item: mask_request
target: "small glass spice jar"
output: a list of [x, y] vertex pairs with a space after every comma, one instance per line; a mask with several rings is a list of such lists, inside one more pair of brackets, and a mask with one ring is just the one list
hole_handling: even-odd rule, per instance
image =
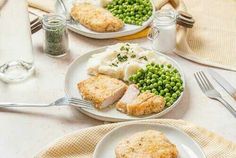
[[53, 14], [47, 14], [49, 15], [44, 15], [43, 20], [42, 20], [45, 37], [44, 40], [44, 52], [48, 55], [54, 57], [60, 57], [66, 55], [68, 51], [68, 34], [66, 26], [66, 18], [62, 16]]
[[154, 19], [153, 24], [150, 31], [148, 35], [148, 40], [149, 38], [152, 42], [152, 47], [153, 49], [162, 53], [168, 53], [172, 52], [175, 49], [176, 45], [176, 12], [173, 10], [169, 9], [167, 10], [161, 10], [156, 13]]

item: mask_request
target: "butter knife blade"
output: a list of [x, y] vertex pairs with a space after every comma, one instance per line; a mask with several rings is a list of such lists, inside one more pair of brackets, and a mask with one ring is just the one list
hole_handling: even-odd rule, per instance
[[215, 79], [218, 84], [222, 87], [236, 100], [236, 89], [225, 79], [219, 74], [213, 70], [209, 69], [208, 70], [209, 74]]

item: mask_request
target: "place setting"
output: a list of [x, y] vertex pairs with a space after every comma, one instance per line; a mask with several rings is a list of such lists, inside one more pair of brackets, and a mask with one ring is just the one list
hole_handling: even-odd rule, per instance
[[[26, 84], [38, 78], [39, 85], [28, 84], [33, 88], [39, 88], [41, 82], [48, 82], [48, 90], [51, 85], [63, 84], [63, 90], [50, 94], [51, 102], [31, 102], [20, 102], [6, 98], [0, 101], [0, 108], [19, 110], [26, 109], [34, 111], [47, 109], [55, 115], [60, 111], [66, 109], [67, 113], [63, 116], [70, 117], [67, 111], [75, 113], [82, 119], [75, 123], [79, 128], [73, 129], [73, 132], [65, 132], [58, 137], [52, 137], [55, 141], [47, 140], [47, 144], [42, 144], [29, 156], [39, 158], [75, 157], [88, 158], [187, 158], [236, 158], [236, 146], [233, 131], [225, 132], [222, 128], [224, 122], [232, 130], [236, 115], [236, 96], [235, 75], [236, 67], [233, 41], [235, 33], [227, 35], [216, 25], [208, 26], [205, 21], [209, 20], [213, 24], [219, 22], [212, 17], [218, 14], [217, 6], [213, 4], [214, 8], [209, 11], [209, 17], [202, 15], [207, 12], [205, 6], [213, 2], [201, 1], [198, 6], [194, 0], [56, 0], [43, 1], [29, 0], [19, 1], [15, 0], [1, 0], [0, 5], [0, 41], [0, 80], [5, 87], [0, 92], [9, 95], [14, 95], [14, 86]], [[38, 75], [50, 73], [55, 74], [53, 69], [60, 69], [59, 64], [66, 60], [73, 52], [72, 59], [60, 73], [61, 78], [54, 77], [51, 81], [40, 80]], [[39, 63], [43, 64], [42, 58], [53, 64], [47, 69], [38, 69]], [[236, 24], [226, 20], [225, 30], [229, 31]], [[182, 116], [177, 114], [181, 105], [192, 109], [184, 111]], [[90, 46], [96, 41], [102, 42], [103, 46], [83, 49]], [[228, 6], [226, 2], [219, 2], [233, 14], [232, 7]], [[58, 125], [48, 120], [52, 129], [59, 130]], [[213, 115], [216, 121], [225, 116], [219, 126], [215, 125]], [[99, 126], [93, 126], [85, 121], [94, 121], [98, 122]], [[22, 152], [19, 157], [27, 157], [28, 153]], [[185, 105], [186, 96], [190, 97], [188, 105]], [[42, 40], [35, 45], [35, 37]], [[39, 46], [43, 48], [41, 53], [35, 48]], [[236, 2], [230, 2], [231, 6], [236, 6]], [[37, 119], [28, 117], [33, 123]], [[17, 157], [13, 151], [10, 157]], [[81, 43], [86, 37], [87, 44]], [[224, 14], [218, 17], [227, 19]], [[55, 98], [55, 94], [60, 94], [61, 97]], [[109, 46], [106, 41], [113, 41]], [[218, 52], [225, 49], [228, 44], [227, 48], [223, 53]], [[18, 16], [18, 20], [10, 20]], [[87, 51], [81, 53], [80, 48]], [[20, 149], [12, 149], [20, 153]], [[67, 128], [73, 127], [66, 123]], [[208, 107], [203, 112], [203, 106]], [[46, 135], [47, 129], [41, 135]], [[225, 77], [225, 73], [232, 74]], [[16, 29], [11, 26], [20, 26]], [[207, 124], [212, 121], [212, 126]], [[5, 153], [5, 158], [10, 155]], [[70, 38], [72, 34], [77, 36]], [[209, 117], [205, 116], [209, 111]], [[19, 116], [15, 116], [21, 122]], [[41, 128], [36, 126], [35, 130]], [[218, 111], [214, 115], [213, 111]]]

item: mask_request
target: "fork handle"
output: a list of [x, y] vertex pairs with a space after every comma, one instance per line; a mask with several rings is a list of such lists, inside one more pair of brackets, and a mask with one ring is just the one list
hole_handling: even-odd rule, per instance
[[219, 98], [215, 98], [222, 103], [232, 114], [235, 118], [236, 116], [236, 111], [226, 100], [221, 97], [217, 97]]
[[0, 108], [15, 107], [47, 107], [52, 106], [54, 105], [46, 104], [32, 104], [18, 103], [0, 103]]
[[[44, 107], [59, 106], [64, 106], [71, 105], [69, 104], [34, 104], [18, 103], [0, 103], [0, 108], [9, 108], [20, 107], [18, 108], [24, 107], [28, 107], [26, 108], [33, 107], [37, 107], [35, 108], [40, 107]], [[87, 106], [89, 107], [82, 105], [71, 104], [73, 106], [78, 107], [76, 108], [89, 109], [94, 109], [94, 108]]]

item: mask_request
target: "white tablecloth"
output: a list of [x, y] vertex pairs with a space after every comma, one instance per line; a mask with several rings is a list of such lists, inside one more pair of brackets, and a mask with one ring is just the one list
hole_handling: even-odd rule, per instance
[[[98, 125], [104, 123], [88, 117], [71, 107], [63, 106], [65, 107], [35, 108], [16, 108], [0, 109], [0, 153], [2, 158], [31, 158], [43, 147], [57, 138], [73, 131], [92, 126]], [[69, 65], [75, 58], [88, 51], [111, 44], [115, 44], [117, 40], [97, 40], [86, 38], [74, 33], [70, 32], [70, 56], [58, 59], [49, 57], [42, 52], [43, 31], [40, 31], [33, 35], [33, 40], [36, 70], [36, 74], [26, 81], [18, 84], [7, 84], [0, 82], [0, 102], [14, 102], [43, 103], [48, 103], [64, 95], [64, 80], [65, 74]], [[200, 70], [206, 70], [207, 67], [190, 62], [175, 55], [170, 55], [181, 65], [184, 71], [187, 83], [186, 90], [186, 94], [178, 106], [172, 111], [162, 118], [183, 119], [189, 121], [213, 131], [231, 141], [236, 142], [236, 120], [228, 111], [224, 106], [216, 101], [207, 98], [201, 91], [194, 79], [193, 73]], [[224, 76], [236, 87], [236, 73], [217, 69], [216, 70]], [[150, 43], [145, 39], [132, 41], [137, 42], [146, 47], [150, 47]], [[222, 93], [225, 98], [230, 99], [226, 93]], [[232, 104], [236, 104], [233, 100], [229, 100]], [[223, 89], [216, 85], [219, 90]]]

